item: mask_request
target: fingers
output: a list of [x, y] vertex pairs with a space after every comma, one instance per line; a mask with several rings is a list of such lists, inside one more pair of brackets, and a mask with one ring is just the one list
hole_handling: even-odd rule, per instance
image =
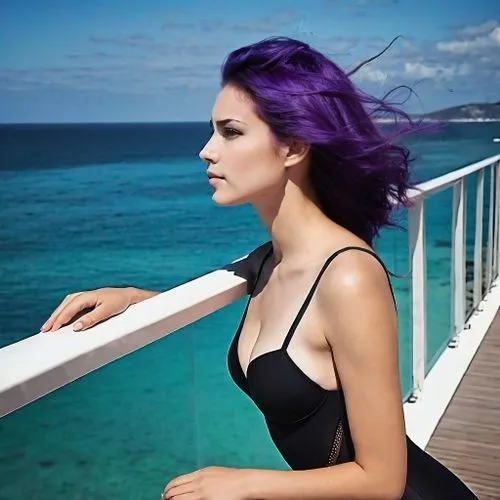
[[176, 499], [178, 498], [183, 500], [188, 498], [192, 494], [194, 494], [194, 488], [189, 484], [183, 484], [165, 489], [161, 496], [162, 500]]
[[40, 331], [46, 331], [50, 330], [54, 323], [54, 321], [70, 300], [71, 300], [82, 292], [76, 292], [78, 293], [68, 294], [55, 310], [52, 313], [45, 323], [41, 327]]
[[202, 497], [194, 493], [189, 492], [185, 493], [176, 494], [173, 496], [164, 497], [162, 494], [161, 499], [162, 500], [198, 500]]
[[194, 491], [193, 484], [194, 474], [190, 473], [179, 476], [168, 483], [165, 487], [162, 494], [161, 499], [165, 500], [176, 497], [176, 496], [191, 493]]
[[56, 331], [71, 320], [77, 313], [86, 308], [95, 306], [96, 302], [96, 294], [93, 292], [80, 292], [75, 294], [71, 294], [65, 298], [58, 308], [54, 311], [42, 328], [42, 331], [48, 332], [49, 331]]
[[108, 307], [104, 305], [99, 305], [92, 311], [80, 317], [78, 321], [73, 325], [73, 330], [78, 331], [85, 330], [108, 318], [117, 314], [121, 311], [114, 311]]

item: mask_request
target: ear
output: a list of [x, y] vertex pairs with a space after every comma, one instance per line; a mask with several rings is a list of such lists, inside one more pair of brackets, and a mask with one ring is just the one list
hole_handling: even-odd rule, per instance
[[310, 145], [302, 142], [296, 141], [292, 141], [288, 146], [286, 153], [285, 162], [285, 167], [290, 167], [296, 165], [301, 162], [306, 158], [309, 153], [310, 149]]

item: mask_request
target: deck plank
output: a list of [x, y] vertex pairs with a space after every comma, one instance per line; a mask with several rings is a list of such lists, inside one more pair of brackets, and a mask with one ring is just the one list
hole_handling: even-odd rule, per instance
[[426, 449], [433, 456], [460, 477], [476, 494], [480, 500], [500, 500], [500, 311], [496, 316], [447, 409], [440, 421]]

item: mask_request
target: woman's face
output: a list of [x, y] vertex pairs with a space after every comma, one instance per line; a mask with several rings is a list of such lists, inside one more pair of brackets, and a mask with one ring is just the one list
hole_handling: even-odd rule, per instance
[[253, 102], [242, 91], [228, 84], [220, 92], [216, 100], [212, 113], [213, 134], [200, 153], [200, 158], [208, 163], [207, 172], [223, 178], [209, 181], [214, 189], [212, 200], [219, 205], [233, 205], [254, 202], [263, 197], [268, 196], [284, 186], [286, 181], [285, 170], [286, 147], [278, 145], [267, 124], [258, 117], [254, 110]]

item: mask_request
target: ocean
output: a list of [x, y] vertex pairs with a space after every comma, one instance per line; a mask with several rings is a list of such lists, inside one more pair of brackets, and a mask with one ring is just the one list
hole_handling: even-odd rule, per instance
[[[101, 287], [130, 285], [162, 291], [206, 273], [245, 254], [269, 238], [250, 206], [223, 208], [213, 204], [204, 165], [196, 156], [211, 132], [207, 123], [169, 123], [153, 124], [0, 125], [0, 348], [34, 334], [67, 293]], [[0, 420], [0, 500], [29, 499], [157, 499], [169, 479], [208, 465], [288, 469], [271, 443], [261, 414], [229, 379], [225, 355], [245, 305], [245, 297], [223, 310], [80, 379]], [[428, 320], [427, 368], [444, 349], [451, 333], [450, 311], [451, 219], [452, 193], [450, 188], [426, 201]], [[498, 123], [450, 123], [440, 131], [405, 140], [416, 157], [413, 176], [416, 182], [428, 180], [500, 152], [500, 144], [491, 141], [500, 134]], [[399, 309], [401, 378], [403, 395], [411, 389], [411, 337], [409, 307], [411, 280], [409, 274], [407, 236], [403, 230], [384, 230], [375, 246], [391, 271], [403, 277], [393, 279]], [[474, 222], [475, 180], [468, 181], [467, 220]], [[467, 227], [467, 260], [473, 260], [473, 222]], [[405, 226], [404, 212], [397, 215]]]

